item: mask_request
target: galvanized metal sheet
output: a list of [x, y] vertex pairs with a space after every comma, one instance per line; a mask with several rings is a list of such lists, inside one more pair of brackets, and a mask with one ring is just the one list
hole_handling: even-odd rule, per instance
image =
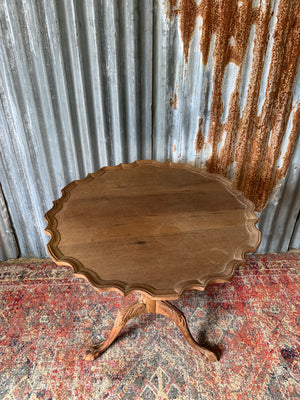
[[170, 0], [156, 3], [155, 30], [157, 36], [162, 38], [154, 48], [154, 76], [158, 76], [159, 85], [154, 86], [154, 128], [155, 140], [154, 157], [162, 160], [167, 157], [175, 161], [185, 161], [231, 178], [237, 188], [243, 191], [256, 205], [258, 212], [263, 209], [273, 189], [286, 174], [296, 139], [300, 120], [300, 75], [298, 71], [300, 47], [300, 4], [298, 0], [232, 1], [223, 2], [216, 0]]
[[1, 130], [0, 142], [1, 150], [1, 180], [22, 256], [47, 256], [45, 245], [49, 238], [43, 233], [45, 223], [43, 217], [45, 211], [51, 207], [52, 200], [60, 196], [60, 189], [72, 180], [84, 177], [87, 173], [104, 166], [146, 158], [151, 158], [152, 92], [152, 1], [95, 1], [39, 1], [8, 0], [0, 2], [1, 42], [0, 60]]
[[[261, 215], [260, 227], [264, 233], [261, 251], [286, 249], [291, 240], [299, 247], [296, 221], [298, 176], [286, 172], [291, 158], [298, 133], [300, 110], [300, 73], [298, 69], [300, 34], [300, 3], [295, 0], [235, 1], [224, 2], [203, 0], [100, 0], [48, 0], [3, 0], [0, 4], [0, 114], [1, 136], [0, 177], [3, 191], [22, 256], [46, 256], [43, 213], [51, 207], [51, 200], [59, 197], [61, 188], [73, 179], [78, 179], [101, 166], [152, 158], [163, 161], [187, 162], [227, 176], [257, 204], [257, 210], [262, 210], [274, 188], [280, 197], [274, 203], [274, 194]], [[0, 229], [6, 248], [14, 246], [3, 232], [5, 228]], [[273, 229], [275, 223], [283, 227], [280, 232]], [[293, 207], [293, 212], [284, 212], [285, 207]], [[283, 190], [275, 189], [278, 183]]]
[[291, 248], [296, 249], [300, 249], [300, 227], [299, 223], [300, 207], [300, 137], [298, 137], [294, 153], [285, 179], [280, 182], [271, 195], [267, 206], [260, 215], [259, 228], [262, 233], [262, 240], [258, 252], [264, 253], [267, 252], [284, 252]]

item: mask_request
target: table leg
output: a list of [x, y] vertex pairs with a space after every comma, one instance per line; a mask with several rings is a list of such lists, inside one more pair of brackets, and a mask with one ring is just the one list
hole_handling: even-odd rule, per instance
[[138, 300], [119, 311], [117, 316], [112, 330], [110, 334], [107, 339], [102, 342], [97, 343], [93, 345], [88, 349], [86, 353], [85, 360], [90, 361], [94, 360], [98, 357], [111, 345], [118, 335], [122, 329], [130, 319], [136, 316], [146, 313], [146, 305], [142, 300]]
[[174, 321], [181, 331], [183, 335], [192, 348], [196, 350], [205, 359], [210, 362], [214, 362], [218, 361], [216, 355], [211, 351], [199, 345], [193, 338], [188, 327], [186, 319], [183, 313], [176, 307], [172, 304], [166, 301], [156, 301], [156, 313], [158, 313], [168, 317]]
[[89, 361], [96, 359], [98, 357], [111, 345], [127, 322], [133, 317], [148, 313], [156, 313], [161, 314], [170, 318], [176, 323], [185, 338], [190, 345], [194, 349], [206, 360], [210, 362], [218, 361], [216, 355], [211, 351], [199, 345], [193, 338], [189, 330], [184, 314], [172, 304], [167, 301], [161, 300], [154, 300], [144, 294], [141, 299], [135, 302], [122, 309], [118, 314], [111, 332], [107, 339], [102, 342], [96, 343], [87, 350], [85, 359]]

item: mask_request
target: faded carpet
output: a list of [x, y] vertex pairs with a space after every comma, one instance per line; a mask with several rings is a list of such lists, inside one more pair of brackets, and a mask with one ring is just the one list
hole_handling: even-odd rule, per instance
[[4, 263], [0, 266], [0, 400], [25, 399], [29, 400], [102, 399], [152, 400], [243, 399], [300, 399], [299, 360], [300, 356], [299, 333], [299, 298], [300, 254], [289, 253], [281, 255], [248, 256], [246, 265], [237, 269], [234, 279], [226, 284], [210, 285], [205, 292], [189, 291], [173, 303], [185, 313], [191, 332], [197, 340], [215, 350], [221, 358], [219, 362], [212, 364], [205, 362], [187, 343], [174, 323], [163, 316], [150, 314], [130, 320], [119, 338], [101, 357], [93, 362], [84, 361], [83, 356], [88, 344], [105, 339], [110, 331], [119, 308], [133, 301], [136, 296], [132, 295], [125, 298], [115, 292], [97, 293], [85, 280], [75, 278], [70, 267], [57, 266], [48, 260], [28, 263], [24, 262]]

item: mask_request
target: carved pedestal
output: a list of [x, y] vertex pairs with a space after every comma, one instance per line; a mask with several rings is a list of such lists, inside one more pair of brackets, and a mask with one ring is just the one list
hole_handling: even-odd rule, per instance
[[115, 340], [122, 329], [131, 318], [148, 313], [156, 313], [161, 314], [170, 318], [176, 323], [185, 338], [192, 347], [195, 350], [206, 360], [212, 362], [218, 361], [215, 354], [209, 350], [199, 345], [193, 338], [189, 330], [184, 314], [176, 307], [167, 301], [161, 300], [154, 300], [143, 294], [141, 299], [120, 310], [117, 316], [112, 330], [109, 336], [102, 342], [97, 343], [90, 347], [87, 351], [85, 359], [89, 361], [93, 360], [100, 356]]

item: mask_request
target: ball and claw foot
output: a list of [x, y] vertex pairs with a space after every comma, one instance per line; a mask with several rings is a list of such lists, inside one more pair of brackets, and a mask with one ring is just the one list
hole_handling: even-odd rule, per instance
[[105, 342], [100, 342], [91, 346], [86, 352], [86, 354], [84, 358], [87, 361], [92, 361], [99, 357], [105, 350], [104, 348], [103, 350], [103, 343]]
[[198, 352], [206, 361], [210, 362], [214, 362], [218, 361], [217, 356], [211, 351], [201, 346], [196, 342], [192, 336], [188, 327], [186, 319], [183, 313], [176, 307], [172, 304], [167, 301], [157, 301], [156, 308], [156, 312], [170, 318], [174, 321], [181, 331], [183, 335], [192, 348]]
[[217, 362], [218, 360], [217, 356], [212, 352], [206, 349], [205, 350], [204, 352], [201, 352], [202, 357], [207, 361], [210, 362]]

